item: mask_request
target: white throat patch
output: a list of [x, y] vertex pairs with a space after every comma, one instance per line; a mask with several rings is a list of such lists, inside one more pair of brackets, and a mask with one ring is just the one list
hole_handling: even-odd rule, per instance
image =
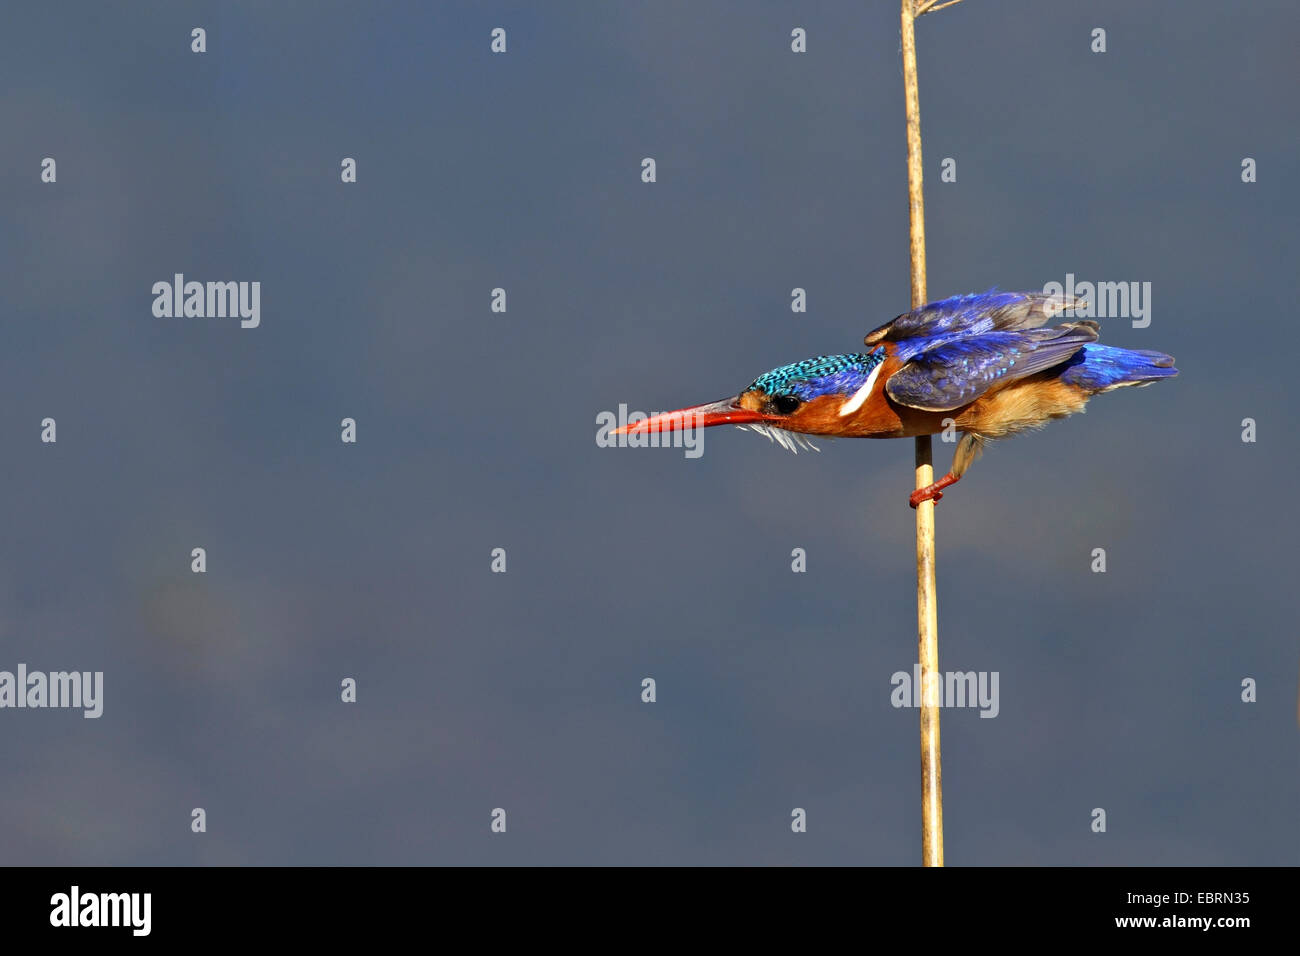
[[863, 405], [870, 395], [880, 371], [884, 363], [882, 359], [870, 373], [863, 385], [859, 388], [840, 410], [838, 414], [841, 417], [849, 415], [855, 412]]

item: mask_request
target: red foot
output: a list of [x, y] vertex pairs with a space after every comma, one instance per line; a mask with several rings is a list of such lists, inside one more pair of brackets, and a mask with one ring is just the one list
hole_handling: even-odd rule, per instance
[[943, 498], [943, 489], [956, 483], [960, 479], [949, 472], [939, 480], [923, 488], [915, 490], [909, 497], [910, 507], [914, 509], [923, 501], [932, 500], [937, 502]]

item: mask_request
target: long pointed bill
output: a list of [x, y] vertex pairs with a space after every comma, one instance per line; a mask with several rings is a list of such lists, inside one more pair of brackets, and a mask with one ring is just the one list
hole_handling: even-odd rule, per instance
[[614, 435], [666, 432], [728, 424], [742, 425], [773, 420], [779, 417], [741, 408], [736, 403], [737, 399], [733, 398], [655, 415], [647, 419], [625, 425], [612, 431]]

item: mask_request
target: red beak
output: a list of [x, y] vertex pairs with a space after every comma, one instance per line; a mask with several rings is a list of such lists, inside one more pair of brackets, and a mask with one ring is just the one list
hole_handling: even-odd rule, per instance
[[739, 407], [736, 399], [732, 398], [708, 404], [700, 405], [655, 415], [645, 420], [623, 426], [614, 430], [612, 434], [633, 434], [674, 431], [727, 424], [741, 425], [776, 420], [781, 417], [752, 411]]

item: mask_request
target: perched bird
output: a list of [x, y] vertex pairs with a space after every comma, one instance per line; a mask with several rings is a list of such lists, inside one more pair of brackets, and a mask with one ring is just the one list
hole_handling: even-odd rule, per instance
[[943, 498], [943, 490], [961, 479], [987, 440], [1005, 437], [1081, 411], [1093, 394], [1127, 386], [1141, 386], [1177, 374], [1172, 356], [1153, 351], [1121, 349], [1097, 344], [1099, 324], [1085, 319], [1045, 329], [1048, 320], [1084, 303], [1040, 292], [990, 292], [943, 299], [899, 316], [865, 336], [867, 351], [812, 358], [766, 372], [733, 398], [656, 415], [615, 430], [615, 434], [636, 434], [733, 424], [759, 432], [789, 448], [814, 447], [805, 436], [897, 438], [941, 433], [949, 422], [963, 434], [950, 471], [935, 483], [911, 493], [910, 505]]

